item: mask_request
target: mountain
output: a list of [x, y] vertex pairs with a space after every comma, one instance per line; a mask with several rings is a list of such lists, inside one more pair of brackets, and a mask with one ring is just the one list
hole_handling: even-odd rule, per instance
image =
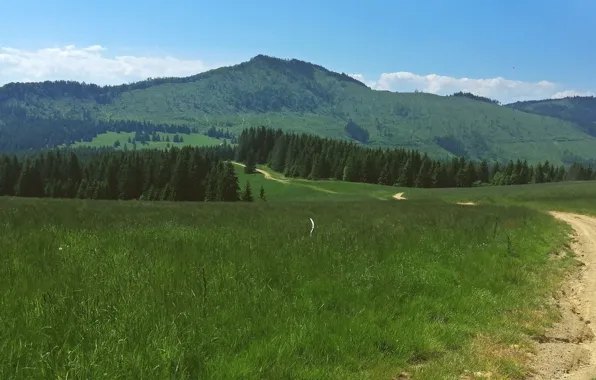
[[508, 104], [507, 107], [535, 114], [555, 117], [573, 122], [580, 126], [581, 129], [592, 136], [596, 136], [596, 97], [591, 96], [585, 97], [576, 96], [562, 99], [554, 99], [519, 102]]
[[107, 131], [172, 130], [178, 132], [203, 132], [212, 127], [223, 128], [237, 136], [244, 127], [262, 125], [334, 138], [355, 140], [372, 147], [399, 147], [419, 149], [437, 157], [460, 155], [471, 159], [526, 160], [532, 162], [548, 160], [557, 164], [576, 159], [596, 159], [596, 139], [574, 122], [520, 111], [514, 107], [502, 106], [488, 99], [462, 93], [446, 96], [423, 93], [399, 93], [373, 90], [350, 76], [329, 71], [323, 67], [295, 59], [288, 60], [260, 55], [240, 64], [221, 68], [184, 78], [162, 78], [115, 86], [104, 86], [66, 81], [33, 83], [11, 83], [0, 88], [0, 150], [8, 151], [52, 146], [84, 140], [88, 141]]

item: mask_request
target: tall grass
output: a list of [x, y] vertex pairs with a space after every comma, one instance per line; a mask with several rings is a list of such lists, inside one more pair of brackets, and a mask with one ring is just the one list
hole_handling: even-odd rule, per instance
[[521, 205], [543, 210], [551, 210], [568, 211], [596, 215], [596, 181], [583, 181], [581, 182], [569, 182], [506, 186], [496, 186], [473, 188], [427, 189], [405, 189], [406, 196], [412, 199], [421, 200], [425, 199], [434, 202], [438, 199], [449, 201], [475, 201], [483, 203], [507, 205]]
[[[388, 379], [405, 369], [418, 378], [456, 378], [465, 370], [489, 370], [515, 377], [524, 371], [520, 367], [500, 359], [471, 353], [478, 336], [488, 336], [497, 343], [516, 342], [541, 327], [540, 320], [532, 321], [530, 311], [538, 308], [559, 263], [547, 257], [564, 239], [557, 223], [546, 215], [523, 208], [485, 206], [470, 208], [440, 203], [390, 202], [319, 203], [189, 204], [15, 199], [3, 198], [0, 205], [0, 379], [98, 378], [117, 379]], [[309, 216], [317, 223], [311, 238]]]

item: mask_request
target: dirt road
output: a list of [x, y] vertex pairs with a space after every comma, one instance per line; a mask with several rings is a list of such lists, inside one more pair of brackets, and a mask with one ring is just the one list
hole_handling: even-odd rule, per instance
[[457, 202], [458, 205], [473, 206], [477, 205], [477, 203], [475, 202]]
[[[276, 181], [282, 183], [289, 183], [289, 181], [273, 177], [272, 177], [270, 173], [264, 170], [260, 169], [257, 168], [256, 171], [264, 175], [264, 178], [270, 180]], [[247, 166], [245, 164], [237, 162], [233, 162], [233, 164], [239, 165], [239, 166], [243, 167]]]
[[580, 265], [580, 270], [576, 271], [556, 296], [556, 302], [562, 317], [539, 341], [534, 366], [537, 374], [530, 378], [539, 379], [547, 379], [590, 380], [596, 378], [596, 341], [594, 337], [593, 326], [596, 322], [596, 217], [560, 212], [550, 212], [553, 216], [570, 224], [576, 232], [571, 246]]

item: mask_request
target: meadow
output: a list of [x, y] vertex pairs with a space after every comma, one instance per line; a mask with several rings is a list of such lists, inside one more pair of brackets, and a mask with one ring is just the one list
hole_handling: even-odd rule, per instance
[[258, 189], [262, 185], [267, 193], [269, 201], [295, 201], [302, 200], [309, 201], [330, 200], [337, 201], [344, 200], [349, 201], [369, 199], [389, 200], [397, 193], [402, 193], [407, 200], [411, 201], [435, 203], [440, 202], [452, 203], [463, 202], [472, 202], [480, 204], [505, 205], [529, 207], [538, 210], [554, 210], [575, 212], [596, 215], [596, 181], [561, 182], [540, 184], [462, 188], [421, 189], [327, 180], [310, 181], [301, 179], [286, 178], [281, 174], [273, 171], [265, 166], [258, 166], [278, 182], [266, 178], [260, 173], [245, 175], [241, 166], [237, 166], [237, 173], [241, 187], [249, 180], [254, 191], [258, 193]]
[[[552, 260], [550, 255], [561, 250], [569, 230], [544, 213], [516, 205], [461, 206], [442, 200], [417, 199], [380, 201], [358, 185], [321, 180], [311, 184], [337, 193], [331, 193], [292, 183], [280, 183], [252, 173], [240, 179], [252, 179], [255, 196], [261, 180], [271, 201], [240, 204], [94, 201], [45, 199], [0, 198], [0, 301], [0, 378], [23, 379], [69, 378], [286, 379], [389, 379], [406, 370], [414, 379], [457, 379], [465, 370], [491, 372], [493, 377], [522, 378], [531, 336], [541, 333], [554, 316], [546, 312], [543, 304], [572, 259]], [[390, 195], [396, 188], [377, 186], [375, 190]], [[310, 216], [316, 221], [315, 233], [309, 237]], [[327, 202], [329, 195], [351, 202]], [[291, 201], [293, 190], [300, 201]]]
[[[188, 134], [180, 133], [168, 133], [160, 132], [160, 136], [169, 137], [170, 142], [160, 141], [150, 141], [145, 144], [136, 143], [136, 149], [164, 149], [175, 146], [179, 147], [186, 146], [194, 146], [198, 147], [219, 145], [224, 142], [224, 139], [218, 139], [197, 133]], [[116, 142], [121, 143], [117, 149], [122, 149], [126, 146], [128, 150], [133, 150], [133, 144], [128, 143], [128, 139], [134, 138], [135, 133], [131, 132], [110, 132], [112, 131], [99, 134], [90, 141], [80, 141], [70, 145], [73, 147], [93, 147], [97, 148], [104, 147], [113, 147]], [[182, 136], [184, 140], [183, 143], [173, 142], [174, 135]]]
[[481, 204], [508, 205], [521, 205], [539, 210], [550, 210], [565, 211], [596, 215], [596, 181], [579, 181], [577, 182], [567, 182], [506, 186], [492, 186], [473, 188], [427, 189], [404, 189], [405, 195], [414, 200], [434, 202], [439, 199], [449, 202], [475, 202]]

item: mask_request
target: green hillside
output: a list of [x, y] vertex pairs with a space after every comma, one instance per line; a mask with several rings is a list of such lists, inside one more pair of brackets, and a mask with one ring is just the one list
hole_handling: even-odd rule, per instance
[[518, 102], [507, 105], [508, 107], [537, 114], [554, 117], [574, 122], [580, 126], [585, 132], [596, 137], [596, 97], [570, 97], [562, 99], [552, 99], [533, 101]]
[[[187, 126], [200, 133], [211, 127], [222, 128], [237, 135], [244, 127], [262, 125], [335, 138], [354, 139], [371, 146], [393, 146], [420, 149], [434, 156], [463, 155], [473, 159], [526, 159], [531, 162], [548, 160], [557, 164], [578, 158], [596, 159], [596, 138], [587, 134], [574, 123], [540, 115], [535, 115], [464, 96], [440, 96], [424, 93], [397, 93], [373, 90], [349, 76], [332, 72], [320, 66], [297, 60], [285, 60], [259, 55], [248, 61], [234, 66], [221, 68], [190, 77], [153, 79], [127, 85], [103, 87], [72, 82], [52, 82], [6, 85], [0, 89], [0, 150], [36, 148], [80, 141], [92, 141], [94, 136], [108, 131], [131, 132], [140, 128], [153, 128], [156, 124]], [[127, 120], [127, 130], [119, 125]]]

